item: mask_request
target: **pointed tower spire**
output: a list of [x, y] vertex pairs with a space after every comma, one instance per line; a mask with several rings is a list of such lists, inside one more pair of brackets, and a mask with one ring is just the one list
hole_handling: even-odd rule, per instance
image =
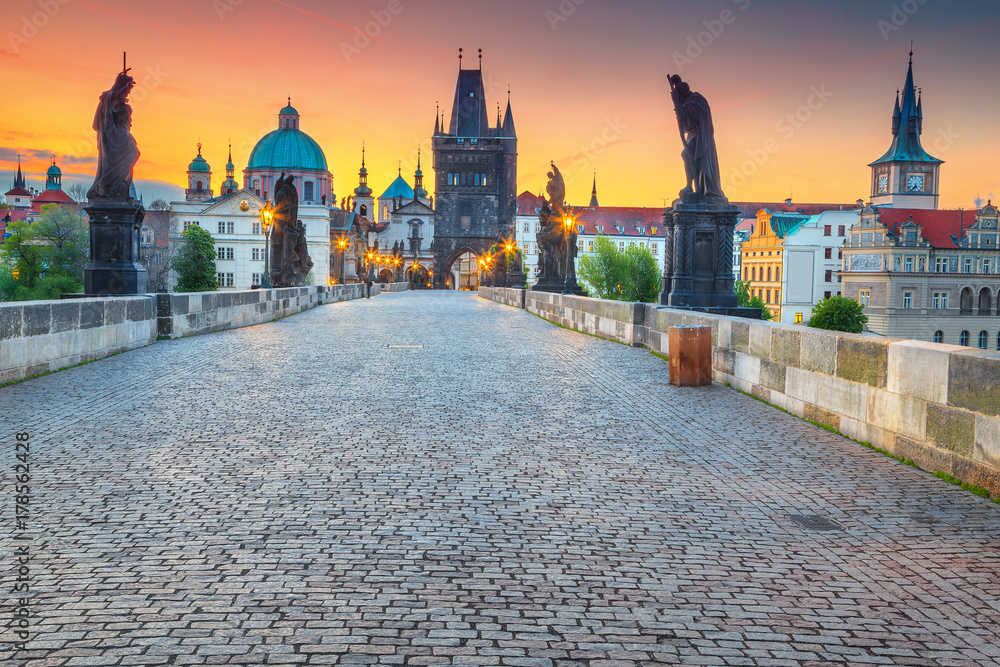
[[418, 152], [417, 167], [414, 176], [414, 199], [427, 199], [428, 193], [423, 186], [423, 173], [421, 167], [421, 149], [418, 145]]
[[359, 173], [359, 186], [354, 190], [354, 194], [359, 197], [370, 197], [372, 191], [368, 185], [368, 171], [366, 167], [365, 157], [366, 149], [363, 141], [362, 154], [362, 164]]
[[597, 194], [596, 181], [596, 169], [594, 175], [594, 182], [592, 191], [592, 195], [589, 206], [592, 208], [598, 208], [599, 206]]
[[898, 134], [901, 115], [900, 100], [899, 91], [897, 88], [896, 98], [892, 122], [892, 132], [893, 136]]
[[503, 136], [506, 138], [516, 139], [516, 131], [513, 118], [510, 93], [510, 89], [508, 86], [508, 102], [503, 124]]
[[14, 181], [13, 188], [19, 188], [26, 189], [26, 184], [25, 179], [22, 172], [21, 165], [20, 155], [18, 152], [18, 167], [16, 176]]
[[440, 133], [440, 109], [439, 104], [440, 103], [436, 102], [435, 127], [434, 132], [434, 136], [438, 136]]

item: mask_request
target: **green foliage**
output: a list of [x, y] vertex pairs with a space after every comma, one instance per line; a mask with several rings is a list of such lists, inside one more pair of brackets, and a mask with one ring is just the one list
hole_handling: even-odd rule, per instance
[[854, 333], [862, 333], [868, 320], [867, 316], [863, 314], [863, 307], [856, 301], [840, 296], [835, 296], [821, 301], [813, 307], [813, 314], [809, 321], [808, 326], [821, 329]]
[[175, 257], [171, 258], [171, 266], [178, 276], [175, 292], [191, 292], [214, 291], [218, 289], [215, 242], [211, 234], [197, 225], [191, 225], [182, 235], [184, 242], [179, 248]]
[[774, 320], [774, 313], [769, 309], [764, 301], [758, 296], [751, 296], [750, 290], [751, 282], [738, 280], [734, 283], [734, 290], [738, 299], [737, 305], [740, 307], [759, 308], [762, 312], [761, 319], [767, 321]]
[[[83, 273], [89, 254], [88, 226], [82, 214], [72, 208], [58, 205], [45, 205], [37, 220], [30, 222], [24, 220], [11, 222], [7, 229], [11, 235], [0, 247], [0, 261], [3, 267], [0, 271], [0, 299], [18, 301], [27, 300], [58, 299], [62, 293], [83, 291]], [[18, 274], [16, 281], [13, 276], [15, 268]]]
[[661, 274], [652, 253], [644, 246], [630, 246], [622, 253], [613, 241], [604, 236], [598, 236], [595, 242], [595, 253], [579, 257], [577, 272], [579, 277], [587, 286], [592, 295], [598, 298], [630, 302], [655, 302], [661, 286]]
[[943, 471], [940, 470], [934, 473], [934, 476], [950, 484], [956, 485], [965, 490], [984, 498], [989, 499], [990, 495], [989, 491], [984, 488], [965, 482]]

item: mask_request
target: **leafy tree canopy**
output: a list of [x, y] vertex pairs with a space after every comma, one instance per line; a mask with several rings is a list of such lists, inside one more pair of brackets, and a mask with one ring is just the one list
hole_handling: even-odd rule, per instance
[[175, 292], [191, 292], [214, 291], [218, 289], [215, 242], [211, 234], [197, 225], [191, 225], [182, 235], [184, 240], [171, 260], [171, 266], [178, 276]]
[[11, 235], [0, 246], [0, 299], [16, 300], [58, 299], [62, 293], [82, 292], [83, 288], [83, 272], [89, 256], [89, 239], [88, 226], [83, 215], [72, 207], [56, 205], [45, 205], [37, 220], [30, 222], [26, 220], [12, 221], [7, 228]]
[[655, 259], [649, 249], [644, 246], [630, 246], [623, 252], [619, 250], [615, 242], [602, 235], [597, 237], [593, 254], [584, 255], [579, 258], [577, 272], [579, 277], [587, 286], [592, 295], [604, 299], [632, 302], [656, 302], [661, 285], [661, 275]]
[[868, 317], [863, 314], [863, 306], [854, 300], [841, 296], [834, 296], [821, 301], [813, 307], [813, 313], [808, 323], [808, 327], [852, 333], [862, 333], [865, 325], [868, 321]]

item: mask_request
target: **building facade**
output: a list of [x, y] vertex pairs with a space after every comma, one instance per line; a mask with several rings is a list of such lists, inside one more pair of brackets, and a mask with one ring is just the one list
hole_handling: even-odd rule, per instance
[[845, 244], [842, 269], [844, 296], [860, 301], [869, 320], [867, 329], [881, 335], [1000, 350], [1000, 250], [998, 246], [998, 209], [990, 202], [978, 211], [880, 208], [871, 206], [864, 207]]
[[460, 65], [450, 124], [446, 131], [442, 119], [436, 115], [434, 134], [432, 140], [435, 176], [434, 236], [431, 245], [435, 268], [432, 282], [437, 289], [477, 289], [479, 281], [478, 263], [501, 238], [514, 238], [516, 218], [517, 140], [510, 100], [502, 122], [498, 114], [496, 126], [490, 124], [482, 71], [462, 69]]

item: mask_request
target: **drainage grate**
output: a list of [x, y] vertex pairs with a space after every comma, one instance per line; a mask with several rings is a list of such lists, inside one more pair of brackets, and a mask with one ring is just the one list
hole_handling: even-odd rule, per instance
[[387, 345], [388, 348], [393, 349], [423, 349], [424, 345]]
[[839, 523], [826, 517], [819, 515], [787, 515], [787, 518], [804, 530], [817, 531], [843, 531], [844, 527]]

